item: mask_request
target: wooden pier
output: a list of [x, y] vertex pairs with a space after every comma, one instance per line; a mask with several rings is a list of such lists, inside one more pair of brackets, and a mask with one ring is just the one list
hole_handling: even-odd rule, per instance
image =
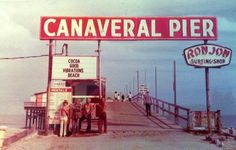
[[25, 119], [25, 128], [32, 129], [30, 128], [35, 128], [36, 130], [41, 131], [45, 129], [45, 115], [46, 109], [45, 105], [47, 104], [41, 103], [41, 105], [37, 105], [37, 103], [33, 102], [25, 102], [24, 104], [24, 108], [26, 112]]

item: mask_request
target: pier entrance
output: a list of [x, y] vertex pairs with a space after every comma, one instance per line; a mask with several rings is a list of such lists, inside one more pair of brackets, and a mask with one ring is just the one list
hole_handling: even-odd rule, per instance
[[[58, 112], [54, 111], [60, 106], [53, 101], [51, 96], [52, 82], [55, 80], [65, 83], [55, 88], [65, 89], [61, 91], [68, 94], [67, 98], [71, 104], [75, 99], [82, 98], [91, 98], [94, 103], [98, 103], [106, 99], [106, 85], [104, 80], [101, 75], [101, 68], [100, 45], [101, 40], [105, 41], [124, 41], [147, 40], [216, 40], [217, 38], [216, 17], [41, 17], [40, 32], [40, 40], [48, 40], [49, 55], [48, 72], [47, 94], [45, 110], [45, 133], [47, 136], [49, 124], [53, 123], [52, 119], [59, 120], [57, 116]], [[58, 57], [53, 54], [53, 50], [54, 46], [52, 42], [56, 40], [93, 40], [98, 41], [98, 47], [95, 56], [81, 57], [74, 57], [68, 56], [68, 46], [63, 44], [62, 54]], [[157, 105], [153, 108], [157, 113], [162, 107], [162, 111], [167, 113], [183, 119], [187, 122], [186, 128], [189, 129], [189, 110], [175, 104], [170, 104], [157, 100], [152, 103]], [[178, 110], [188, 110], [184, 117]], [[143, 109], [136, 104], [134, 106], [138, 109]], [[168, 110], [164, 107], [167, 104]], [[139, 98], [140, 93], [136, 93]], [[133, 97], [134, 101], [137, 97]], [[58, 101], [62, 102], [62, 98]], [[54, 112], [51, 112], [52, 108]]]

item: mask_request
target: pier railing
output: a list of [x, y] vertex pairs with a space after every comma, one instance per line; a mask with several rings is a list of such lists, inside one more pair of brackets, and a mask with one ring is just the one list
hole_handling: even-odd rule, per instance
[[[188, 108], [183, 107], [179, 105], [175, 105], [171, 103], [155, 98], [150, 96], [150, 98], [152, 102], [152, 108], [156, 113], [160, 114], [165, 115], [166, 112], [167, 114], [168, 115], [173, 116], [176, 124], [180, 124], [180, 120], [183, 120], [185, 122], [186, 128], [188, 131], [190, 128], [190, 109]], [[144, 95], [140, 93], [138, 93], [138, 94], [132, 97], [132, 101], [140, 102], [143, 103], [144, 97]]]
[[46, 103], [44, 102], [24, 102], [24, 108], [26, 113], [25, 118], [26, 116], [25, 121], [25, 128], [30, 128], [28, 129], [34, 128], [39, 131], [44, 131], [45, 127], [44, 128], [45, 122], [45, 117], [46, 107]]
[[46, 102], [24, 102], [24, 108], [29, 107], [46, 107]]

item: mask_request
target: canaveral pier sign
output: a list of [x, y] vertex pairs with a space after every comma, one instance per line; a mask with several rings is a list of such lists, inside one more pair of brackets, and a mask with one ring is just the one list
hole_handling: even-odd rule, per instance
[[40, 40], [48, 40], [52, 39], [57, 40], [204, 40], [217, 40], [217, 21], [215, 17], [199, 17], [196, 16], [192, 17], [41, 17], [40, 32]]

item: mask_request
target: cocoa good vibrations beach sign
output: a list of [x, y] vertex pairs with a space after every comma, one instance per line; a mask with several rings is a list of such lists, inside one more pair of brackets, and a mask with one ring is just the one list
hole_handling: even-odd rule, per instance
[[49, 40], [51, 39], [56, 40], [217, 40], [217, 22], [215, 17], [41, 17], [40, 32], [40, 40]]
[[97, 79], [97, 57], [93, 56], [82, 56], [78, 57], [60, 56], [55, 56], [53, 57], [52, 74], [52, 79], [59, 80], [76, 80], [81, 79], [79, 80], [93, 79]]
[[230, 63], [232, 54], [232, 50], [228, 48], [219, 45], [211, 44], [199, 44], [201, 45], [196, 45], [185, 49], [184, 51], [184, 55], [186, 63], [191, 66], [198, 67], [219, 67], [227, 65], [231, 64]]

